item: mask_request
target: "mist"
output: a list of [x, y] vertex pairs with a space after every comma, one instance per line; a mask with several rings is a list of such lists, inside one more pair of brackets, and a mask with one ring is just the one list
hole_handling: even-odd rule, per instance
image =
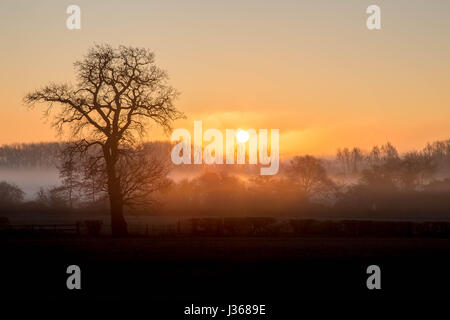
[[36, 195], [40, 188], [49, 188], [55, 186], [60, 185], [59, 171], [56, 167], [52, 168], [32, 167], [19, 167], [17, 168], [0, 168], [0, 181], [5, 181], [16, 185], [25, 192], [24, 200], [32, 200]]

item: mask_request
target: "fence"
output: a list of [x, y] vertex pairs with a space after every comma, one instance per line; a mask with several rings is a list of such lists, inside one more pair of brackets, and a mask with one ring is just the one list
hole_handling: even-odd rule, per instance
[[0, 225], [0, 231], [4, 232], [13, 233], [23, 233], [50, 234], [48, 233], [57, 234], [65, 234], [80, 235], [81, 228], [79, 223], [74, 224], [42, 224], [20, 225]]
[[[389, 237], [441, 237], [450, 238], [450, 222], [406, 222], [382, 221], [334, 220], [296, 219], [284, 220], [277, 220], [273, 218], [196, 218], [180, 220], [176, 223], [168, 224], [128, 224], [129, 235], [141, 237], [184, 236], [310, 236]], [[0, 234], [15, 234], [19, 235], [26, 234], [59, 235], [89, 235], [93, 236], [104, 235], [111, 235], [111, 225], [103, 224], [99, 219], [89, 221], [80, 221], [74, 224], [56, 224], [6, 225], [0, 225]]]

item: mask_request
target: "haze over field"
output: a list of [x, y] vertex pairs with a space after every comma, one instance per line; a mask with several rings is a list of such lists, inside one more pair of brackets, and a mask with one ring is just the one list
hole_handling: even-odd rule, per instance
[[40, 168], [33, 167], [29, 168], [0, 168], [0, 180], [15, 184], [21, 188], [25, 193], [25, 199], [30, 200], [35, 197], [40, 188], [49, 188], [53, 186], [59, 185], [61, 182], [57, 168]]

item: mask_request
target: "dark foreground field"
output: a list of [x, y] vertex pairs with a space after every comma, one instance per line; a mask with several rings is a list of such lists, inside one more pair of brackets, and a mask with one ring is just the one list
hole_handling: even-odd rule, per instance
[[[118, 239], [106, 237], [100, 238], [75, 237], [57, 238], [30, 238], [4, 238], [0, 240], [1, 263], [1, 295], [5, 298], [59, 298], [63, 299], [94, 298], [123, 298], [171, 301], [176, 300], [190, 302], [227, 301], [235, 303], [242, 301], [253, 301], [259, 303], [288, 299], [363, 298], [449, 298], [450, 278], [449, 239], [427, 238], [380, 239], [368, 238], [220, 238], [171, 238], [163, 239], [141, 238], [128, 238]], [[82, 274], [82, 290], [69, 291], [66, 287], [66, 267], [73, 264], [80, 265]], [[370, 292], [366, 287], [366, 267], [372, 264], [380, 265], [382, 290]]]

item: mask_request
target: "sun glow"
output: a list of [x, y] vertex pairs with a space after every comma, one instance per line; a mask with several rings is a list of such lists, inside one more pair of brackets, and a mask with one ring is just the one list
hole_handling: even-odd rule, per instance
[[238, 142], [243, 143], [247, 142], [249, 138], [249, 133], [247, 131], [239, 129], [236, 133], [236, 138]]

